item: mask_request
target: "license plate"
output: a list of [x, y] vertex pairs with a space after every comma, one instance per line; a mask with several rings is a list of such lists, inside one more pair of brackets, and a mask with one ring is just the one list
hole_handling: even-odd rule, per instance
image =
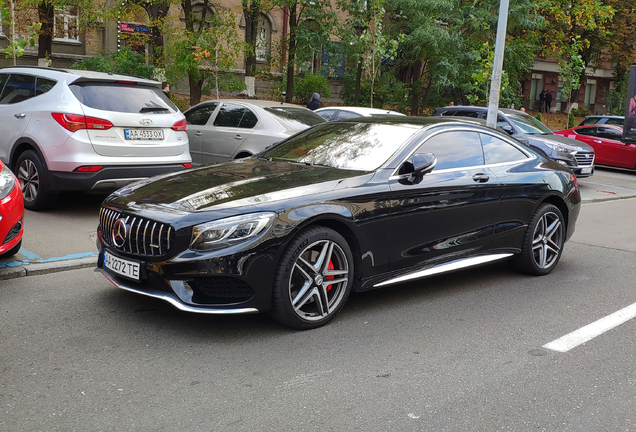
[[111, 254], [104, 250], [103, 263], [104, 267], [105, 267], [117, 274], [133, 280], [140, 281], [140, 263], [135, 261], [128, 260], [117, 257]]
[[125, 139], [130, 140], [164, 140], [164, 133], [163, 129], [124, 129]]
[[592, 167], [588, 167], [586, 168], [582, 168], [581, 173], [584, 174], [588, 174], [592, 173]]

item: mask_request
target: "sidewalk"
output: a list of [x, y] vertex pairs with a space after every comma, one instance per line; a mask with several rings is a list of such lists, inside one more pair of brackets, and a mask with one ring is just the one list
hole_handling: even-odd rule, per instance
[[[95, 267], [98, 254], [95, 244], [95, 231], [97, 223], [97, 212], [91, 207], [79, 227], [77, 219], [64, 217], [66, 210], [51, 214], [41, 214], [27, 213], [26, 220], [27, 231], [23, 240], [23, 247], [17, 255], [9, 259], [0, 260], [0, 280], [33, 275], [51, 273], [81, 268]], [[579, 181], [584, 204], [618, 200], [636, 197], [636, 179], [620, 177], [612, 178], [610, 172]], [[589, 212], [584, 207], [579, 218], [577, 233], [589, 226], [582, 221]], [[621, 208], [627, 206], [636, 210], [636, 204], [630, 200], [624, 204], [618, 204], [612, 207]], [[66, 234], [70, 232], [79, 233], [71, 238]], [[77, 210], [70, 208], [67, 213], [74, 214]], [[50, 230], [53, 224], [57, 227], [55, 231]], [[30, 251], [38, 250], [39, 255]], [[39, 239], [47, 239], [46, 244]], [[595, 209], [596, 214], [601, 209]]]

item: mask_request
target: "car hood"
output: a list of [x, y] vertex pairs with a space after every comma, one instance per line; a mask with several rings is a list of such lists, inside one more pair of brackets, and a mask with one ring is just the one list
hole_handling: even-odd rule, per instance
[[274, 203], [291, 198], [313, 196], [339, 188], [348, 187], [367, 181], [371, 175], [365, 172], [339, 169], [295, 163], [279, 162], [253, 158], [249, 158], [221, 164], [201, 167], [148, 179], [132, 184], [117, 191], [107, 198], [104, 204], [127, 208], [134, 211], [136, 209], [162, 213], [178, 213], [185, 214], [202, 211], [230, 209], [235, 210], [240, 207], [246, 207], [246, 212], [250, 209], [263, 208], [262, 204]]
[[533, 141], [537, 141], [543, 143], [553, 143], [555, 142], [559, 144], [577, 151], [590, 152], [594, 152], [594, 149], [589, 145], [580, 141], [554, 134], [550, 135], [525, 135], [529, 140]]

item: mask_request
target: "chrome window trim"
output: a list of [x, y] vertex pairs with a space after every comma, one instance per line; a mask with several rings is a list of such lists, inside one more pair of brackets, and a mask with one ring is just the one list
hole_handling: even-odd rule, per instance
[[485, 164], [438, 170], [434, 170], [429, 174], [468, 170], [470, 169], [496, 167], [516, 164], [537, 158], [531, 153], [530, 153], [519, 144], [502, 135], [493, 133], [487, 130], [476, 130], [470, 127], [461, 127], [431, 132], [431, 134], [427, 136], [425, 140], [416, 145], [414, 149], [402, 160], [394, 170], [388, 180], [394, 180], [406, 178], [407, 175], [403, 175], [397, 174], [403, 163], [407, 161], [417, 150], [420, 146], [433, 137], [440, 134], [448, 132], [463, 132], [463, 131], [487, 134], [500, 139], [516, 148], [524, 154], [527, 158], [508, 162], [503, 162], [492, 164]]

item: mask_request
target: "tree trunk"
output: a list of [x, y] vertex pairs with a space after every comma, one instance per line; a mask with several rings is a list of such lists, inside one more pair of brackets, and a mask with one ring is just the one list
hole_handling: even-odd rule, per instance
[[38, 5], [38, 10], [39, 20], [41, 24], [41, 27], [38, 38], [38, 59], [43, 58], [50, 57], [52, 52], [52, 44], [54, 21], [54, 6], [45, 1], [44, 1]]
[[290, 31], [287, 68], [287, 73], [286, 96], [285, 100], [288, 104], [293, 102], [294, 88], [293, 84], [295, 68], [294, 66], [297, 43], [296, 39], [297, 23], [297, 5], [296, 3], [291, 7], [290, 12], [289, 23]]
[[411, 115], [415, 116], [419, 115], [419, 94], [420, 96], [419, 88], [420, 88], [421, 68], [419, 62], [414, 68], [413, 78], [412, 83], [412, 90]]
[[354, 106], [359, 106], [360, 104], [361, 81], [362, 71], [362, 59], [359, 59], [357, 66], [357, 70], [355, 88], [354, 102]]
[[189, 76], [190, 101], [190, 106], [193, 106], [197, 104], [201, 101], [202, 91], [204, 80], [203, 78], [196, 80], [191, 76]]
[[256, 47], [257, 37], [258, 21], [260, 17], [260, 2], [257, 0], [243, 0], [242, 2], [243, 12], [245, 20], [245, 41], [249, 49], [245, 59], [245, 64], [246, 76], [254, 76], [256, 69]]
[[159, 24], [151, 26], [151, 34], [153, 50], [152, 55], [153, 65], [157, 67], [163, 68], [165, 67], [164, 52], [163, 25], [169, 9], [169, 3], [163, 2], [161, 3], [150, 4], [147, 6], [151, 20], [154, 24], [156, 22]]

